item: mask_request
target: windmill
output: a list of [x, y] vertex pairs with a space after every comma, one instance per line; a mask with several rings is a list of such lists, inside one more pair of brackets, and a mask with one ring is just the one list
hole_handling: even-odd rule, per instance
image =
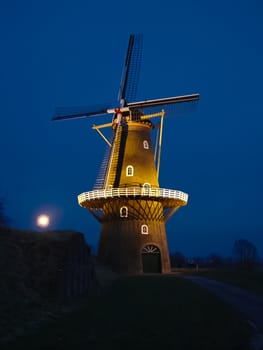
[[[130, 35], [119, 93], [119, 105], [107, 104], [89, 108], [76, 108], [72, 109], [58, 108], [53, 120], [64, 120], [68, 119], [112, 115], [111, 122], [92, 126], [97, 131], [107, 143], [108, 151], [103, 161], [99, 175], [93, 190], [83, 193], [78, 196], [79, 205], [87, 209], [101, 224], [101, 230], [98, 253], [98, 258], [104, 263], [111, 266], [113, 270], [126, 273], [140, 273], [155, 272], [164, 273], [170, 271], [170, 264], [166, 234], [165, 223], [181, 206], [186, 206], [188, 199], [188, 195], [181, 191], [170, 189], [160, 188], [158, 179], [159, 175], [163, 125], [163, 121], [165, 113], [164, 108], [178, 104], [199, 100], [199, 94], [195, 94], [140, 101], [135, 101], [141, 60], [142, 46], [142, 35]], [[112, 127], [112, 139], [107, 138], [101, 129]], [[151, 133], [154, 128], [158, 129], [155, 147], [151, 138]], [[155, 112], [146, 114], [145, 110]], [[154, 124], [156, 120], [160, 122]]]

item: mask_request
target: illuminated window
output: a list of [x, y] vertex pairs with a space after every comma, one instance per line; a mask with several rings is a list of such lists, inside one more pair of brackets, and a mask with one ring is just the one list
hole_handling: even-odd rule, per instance
[[125, 206], [124, 206], [120, 208], [120, 217], [128, 217], [128, 208]]
[[147, 140], [145, 140], [144, 139], [143, 144], [144, 149], [149, 149], [149, 145]]
[[149, 183], [144, 183], [143, 186], [144, 189], [150, 189], [151, 188], [151, 184]]
[[126, 176], [133, 176], [134, 174], [134, 170], [133, 166], [129, 165], [126, 167]]
[[149, 233], [148, 230], [148, 226], [145, 224], [144, 223], [141, 227], [141, 234], [148, 234]]
[[142, 249], [142, 253], [145, 254], [160, 254], [160, 249], [157, 247], [153, 245], [147, 245]]
[[152, 192], [150, 192], [151, 188], [151, 185], [148, 183], [144, 183], [143, 185], [142, 194], [147, 195], [148, 195]]

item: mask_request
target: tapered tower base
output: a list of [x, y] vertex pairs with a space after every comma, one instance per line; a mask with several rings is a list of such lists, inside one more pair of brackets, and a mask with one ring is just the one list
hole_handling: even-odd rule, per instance
[[78, 197], [80, 205], [88, 209], [96, 218], [101, 224], [101, 231], [98, 255], [100, 261], [109, 266], [117, 272], [130, 274], [153, 273], [166, 273], [170, 272], [170, 263], [165, 226], [166, 222], [176, 210], [187, 203], [188, 195], [180, 191], [159, 188], [129, 187], [123, 188], [116, 188], [96, 190], [83, 193]]
[[[114, 271], [131, 274], [152, 273], [165, 273], [170, 272], [170, 262], [164, 222], [142, 221], [133, 221], [129, 220], [122, 222], [118, 220], [112, 222], [102, 223], [98, 255], [101, 262], [110, 266]], [[142, 228], [148, 227], [148, 233], [142, 233]]]

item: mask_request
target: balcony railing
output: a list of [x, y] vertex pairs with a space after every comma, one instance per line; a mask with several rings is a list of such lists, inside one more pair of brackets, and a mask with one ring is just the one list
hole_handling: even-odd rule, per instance
[[99, 199], [104, 199], [118, 197], [145, 197], [158, 198], [177, 199], [187, 203], [188, 199], [188, 194], [181, 191], [168, 189], [159, 188], [133, 187], [124, 187], [121, 188], [100, 189], [82, 193], [78, 197], [78, 201], [80, 205], [84, 202], [87, 201]]

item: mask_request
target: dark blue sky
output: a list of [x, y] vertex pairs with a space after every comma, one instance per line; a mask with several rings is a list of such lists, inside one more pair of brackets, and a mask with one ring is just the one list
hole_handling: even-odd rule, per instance
[[263, 106], [262, 99], [263, 67], [263, 6], [260, 0], [235, 1], [223, 0], [219, 2], [207, 1], [110, 1], [58, 0], [14, 1], [1, 0], [0, 5], [0, 31], [1, 35], [0, 78], [1, 119], [0, 134], [1, 157], [0, 194], [7, 199], [6, 210], [15, 228], [34, 229], [37, 214], [44, 212], [51, 215], [52, 228], [77, 230], [84, 233], [88, 242], [96, 248], [100, 227], [92, 216], [77, 204], [77, 194], [92, 189], [105, 148], [104, 142], [91, 128], [93, 123], [107, 122], [110, 118], [81, 119], [61, 122], [51, 122], [55, 106], [89, 105], [116, 100], [128, 41], [130, 33], [144, 33], [143, 59], [137, 98], [147, 99], [194, 93], [201, 93], [201, 99], [194, 113], [167, 116], [165, 120], [160, 180], [161, 187], [181, 190], [189, 194], [189, 204], [177, 212], [166, 225], [170, 251], [179, 251], [188, 256], [207, 255], [212, 252], [230, 256], [234, 240], [242, 237], [256, 244], [259, 253], [263, 257], [263, 156]]

